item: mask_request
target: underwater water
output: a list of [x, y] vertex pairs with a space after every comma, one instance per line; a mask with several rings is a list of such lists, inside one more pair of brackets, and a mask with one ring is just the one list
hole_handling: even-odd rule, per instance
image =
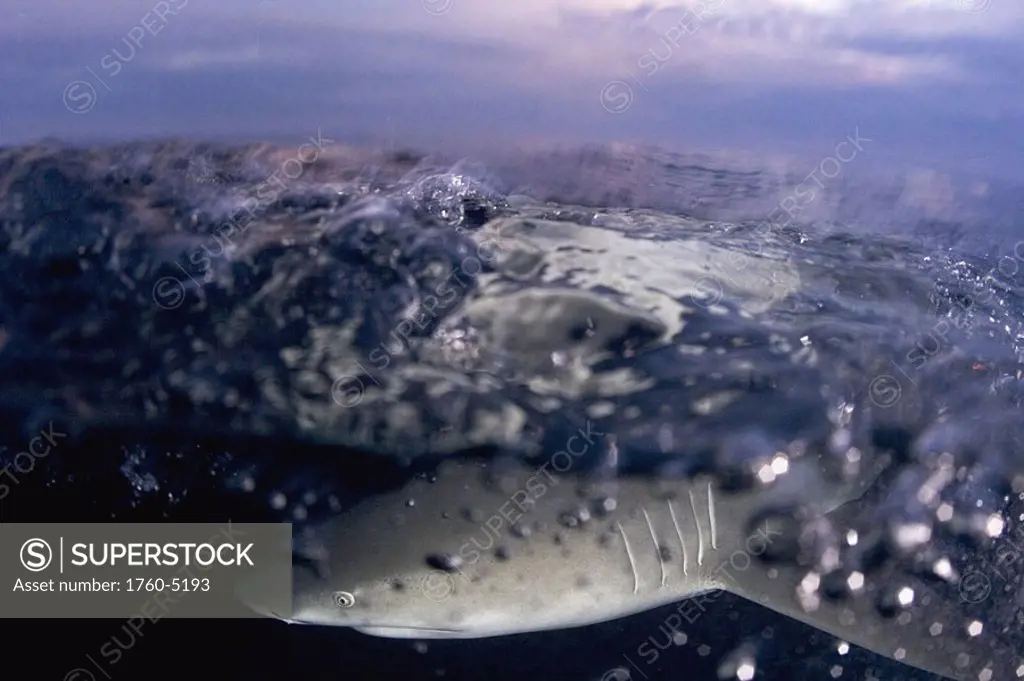
[[[582, 427], [601, 433], [579, 465], [647, 479], [710, 474], [746, 489], [769, 488], [787, 467], [816, 456], [840, 480], [876, 467], [881, 472], [856, 510], [822, 525], [788, 509], [798, 540], [775, 558], [807, 573], [805, 599], [849, 599], [866, 625], [923, 633], [972, 652], [957, 668], [961, 678], [1017, 678], [1022, 646], [1019, 548], [1021, 542], [1024, 259], [1010, 188], [971, 200], [970, 183], [945, 212], [906, 188], [851, 179], [828, 164], [782, 172], [645, 147], [547, 149], [470, 159], [352, 148], [319, 134], [294, 147], [214, 145], [182, 140], [88, 148], [49, 143], [0, 150], [0, 370], [5, 441], [0, 461], [15, 478], [3, 500], [4, 520], [287, 520], [302, 528], [398, 485], [450, 456], [543, 465]], [[217, 625], [259, 643], [236, 664], [249, 675], [286, 673], [297, 678], [383, 678], [742, 679], [925, 679], [930, 675], [865, 650], [726, 593], [682, 627], [666, 625], [677, 606], [589, 627], [469, 641], [375, 639], [342, 629], [242, 622]], [[46, 459], [15, 461], [20, 441], [47, 427], [67, 435]], [[194, 648], [204, 623], [159, 625]], [[104, 622], [128, 654], [128, 635]]]

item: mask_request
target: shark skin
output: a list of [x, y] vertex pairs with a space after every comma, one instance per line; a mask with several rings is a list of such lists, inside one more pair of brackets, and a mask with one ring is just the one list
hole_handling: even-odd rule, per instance
[[[417, 477], [401, 489], [366, 500], [297, 538], [298, 552], [307, 558], [293, 573], [293, 611], [289, 614], [270, 612], [252, 597], [248, 605], [259, 613], [293, 623], [351, 627], [370, 635], [394, 638], [478, 638], [577, 627], [620, 618], [699, 595], [726, 590], [884, 656], [959, 681], [987, 681], [1020, 678], [1021, 656], [995, 639], [968, 636], [965, 616], [955, 604], [932, 596], [928, 583], [900, 575], [898, 598], [917, 598], [901, 616], [884, 616], [876, 606], [877, 594], [859, 593], [837, 600], [820, 597], [820, 576], [810, 566], [769, 560], [795, 539], [792, 509], [798, 508], [803, 526], [832, 512], [849, 511], [882, 470], [878, 467], [844, 483], [826, 478], [814, 457], [803, 457], [772, 483], [737, 492], [725, 489], [711, 476], [665, 480], [558, 473], [548, 468], [459, 460], [445, 461], [430, 478]], [[887, 581], [869, 581], [864, 590]]]

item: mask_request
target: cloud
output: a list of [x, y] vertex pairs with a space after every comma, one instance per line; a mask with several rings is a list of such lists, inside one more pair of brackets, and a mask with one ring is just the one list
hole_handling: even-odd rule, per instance
[[[149, 35], [113, 79], [99, 62], [115, 48], [128, 55], [123, 40], [154, 4], [85, 6], [56, 0], [13, 0], [15, 21], [0, 24], [0, 85], [7, 94], [1, 108], [5, 140], [53, 134], [71, 137], [94, 134], [258, 134], [263, 130], [323, 129], [356, 138], [375, 132], [405, 137], [409, 143], [471, 137], [524, 136], [579, 141], [635, 140], [679, 147], [692, 145], [818, 149], [860, 124], [881, 140], [876, 154], [945, 154], [949, 159], [983, 158], [1007, 168], [1022, 151], [1019, 128], [1024, 118], [1024, 94], [1017, 85], [1024, 62], [1024, 4], [993, 0], [986, 11], [972, 15], [962, 9], [987, 0], [695, 0], [691, 2], [626, 0], [452, 0], [449, 12], [430, 14], [419, 0], [306, 0], [223, 0], [217, 3], [188, 2], [158, 35]], [[95, 84], [101, 102], [89, 115], [71, 115], [60, 98], [69, 81], [93, 79], [90, 70], [107, 81]], [[630, 84], [636, 103], [625, 115], [611, 116], [600, 105], [599, 92], [612, 79]], [[703, 4], [708, 15], [693, 32], [679, 28]]]

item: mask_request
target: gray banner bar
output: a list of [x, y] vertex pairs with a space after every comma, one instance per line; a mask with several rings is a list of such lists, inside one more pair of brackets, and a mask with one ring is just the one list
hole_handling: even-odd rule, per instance
[[261, 612], [291, 613], [291, 566], [292, 529], [289, 523], [204, 523], [48, 523], [0, 524], [0, 618], [132, 618], [153, 621], [163, 618], [253, 618], [262, 616], [246, 604], [257, 603]]

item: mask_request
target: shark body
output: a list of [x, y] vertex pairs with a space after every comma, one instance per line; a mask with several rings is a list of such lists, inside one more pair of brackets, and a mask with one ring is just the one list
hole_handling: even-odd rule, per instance
[[[856, 571], [845, 574], [846, 593], [837, 599], [823, 596], [828, 562], [838, 559], [827, 551], [805, 562], [799, 559], [808, 529], [849, 512], [880, 471], [865, 471], [846, 482], [828, 478], [813, 458], [771, 465], [774, 482], [734, 493], [710, 477], [663, 479], [561, 475], [551, 468], [457, 460], [443, 463], [434, 476], [417, 478], [399, 490], [368, 499], [297, 538], [309, 563], [294, 568], [292, 613], [266, 612], [257, 601], [249, 605], [267, 615], [295, 623], [348, 626], [370, 635], [397, 638], [479, 638], [581, 626], [615, 619], [718, 590], [734, 593], [889, 658], [959, 681], [994, 681], [1024, 677], [1024, 660], [996, 638], [973, 635], [977, 628], [949, 599], [938, 598], [927, 580], [903, 574], [867, 580]], [[883, 614], [879, 607], [882, 591], [898, 600], [896, 611]]]

